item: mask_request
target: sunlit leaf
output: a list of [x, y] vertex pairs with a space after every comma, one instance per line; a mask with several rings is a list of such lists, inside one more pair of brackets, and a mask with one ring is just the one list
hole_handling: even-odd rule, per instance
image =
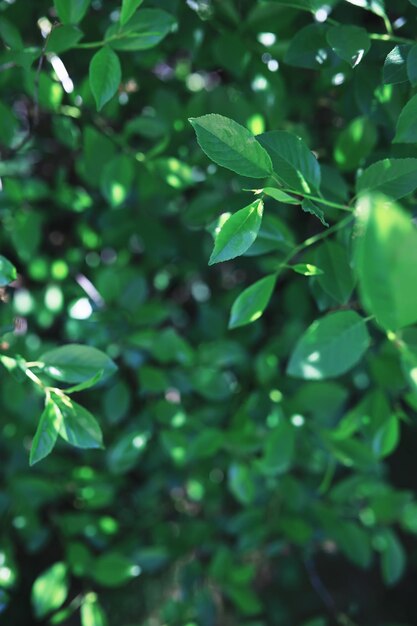
[[229, 328], [231, 329], [246, 325], [254, 321], [260, 317], [267, 306], [274, 290], [276, 279], [276, 275], [271, 275], [263, 278], [248, 287], [237, 297], [232, 306], [229, 322]]
[[353, 311], [344, 311], [329, 314], [313, 323], [300, 338], [291, 355], [287, 368], [287, 373], [292, 376], [309, 380], [319, 380], [339, 376], [348, 371], [360, 360], [365, 353], [370, 343], [370, 338], [366, 326], [366, 321]]
[[218, 114], [210, 114], [196, 118], [190, 118], [190, 122], [196, 133], [198, 142], [201, 148], [211, 160], [218, 164], [244, 176], [255, 178], [264, 178], [272, 173], [272, 163], [268, 154], [248, 130], [234, 121]]
[[263, 204], [262, 200], [256, 200], [246, 207], [236, 212], [225, 221], [216, 235], [214, 248], [209, 261], [209, 265], [232, 259], [243, 254], [252, 244], [256, 239], [261, 223], [263, 212]]

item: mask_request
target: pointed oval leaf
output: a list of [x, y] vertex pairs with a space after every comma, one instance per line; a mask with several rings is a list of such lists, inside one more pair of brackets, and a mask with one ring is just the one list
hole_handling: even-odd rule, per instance
[[124, 26], [117, 23], [109, 27], [106, 33], [105, 39], [108, 40], [113, 49], [123, 51], [133, 51], [150, 49], [154, 47], [164, 39], [171, 31], [176, 23], [175, 18], [169, 13], [160, 9], [146, 9], [144, 8], [136, 13], [128, 20]]
[[62, 417], [54, 402], [51, 400], [47, 402], [39, 422], [32, 444], [30, 454], [30, 465], [33, 465], [50, 454], [55, 445], [58, 435], [61, 423]]
[[224, 222], [216, 236], [214, 248], [209, 261], [209, 265], [232, 259], [243, 254], [252, 245], [256, 238], [261, 224], [263, 211], [263, 204], [262, 200], [257, 200], [246, 207], [238, 211], [230, 217]]
[[417, 142], [417, 95], [414, 95], [407, 103], [402, 110], [397, 121], [396, 132], [394, 139], [394, 143], [413, 143]]
[[334, 151], [334, 158], [340, 169], [348, 171], [357, 169], [364, 159], [370, 155], [378, 139], [378, 134], [374, 123], [369, 119], [365, 117], [357, 117], [341, 132], [337, 139]]
[[289, 470], [294, 459], [296, 434], [296, 429], [288, 420], [281, 417], [277, 425], [268, 434], [264, 449], [264, 454], [261, 463], [262, 470], [265, 474], [274, 476], [282, 474]]
[[307, 198], [302, 201], [301, 207], [304, 212], [309, 213], [313, 215], [319, 219], [324, 226], [329, 227], [329, 225], [325, 219], [323, 209], [316, 203]]
[[82, 31], [74, 25], [66, 24], [68, 25], [59, 25], [53, 28], [48, 38], [45, 51], [49, 53], [52, 52], [59, 54], [71, 48], [76, 45], [83, 35]]
[[340, 304], [346, 304], [352, 293], [355, 282], [349, 260], [349, 256], [345, 247], [336, 242], [331, 241], [327, 241], [316, 250], [315, 260], [318, 266], [323, 270], [320, 277], [317, 280], [323, 290]]
[[407, 75], [410, 82], [413, 87], [417, 84], [417, 44], [414, 44], [410, 50], [407, 59]]
[[361, 176], [357, 179], [356, 188], [357, 194], [361, 194], [378, 191], [389, 196], [393, 199], [398, 199], [412, 192], [417, 186], [417, 158], [407, 158], [391, 159], [387, 158], [373, 164], [364, 170]]
[[70, 444], [76, 447], [83, 448], [103, 448], [102, 432], [98, 423], [94, 417], [89, 411], [66, 396], [64, 398], [56, 396], [54, 400], [62, 416], [60, 423], [59, 435]]
[[379, 196], [367, 196], [360, 199], [357, 208], [358, 228], [355, 240], [355, 263], [359, 280], [361, 300], [365, 309], [376, 317], [377, 322], [385, 329], [394, 331], [417, 322], [417, 291], [414, 287], [417, 283], [417, 231], [411, 220], [411, 216], [386, 198]]
[[17, 277], [17, 273], [16, 269], [9, 260], [4, 257], [0, 255], [0, 287], [4, 287], [14, 281]]
[[298, 342], [290, 358], [287, 369], [287, 373], [292, 376], [309, 380], [319, 380], [339, 376], [350, 370], [362, 357], [368, 348], [370, 340], [365, 320], [353, 311], [343, 311], [330, 314], [316, 321], [307, 329]]
[[106, 378], [114, 373], [117, 368], [113, 361], [103, 352], [94, 347], [77, 344], [70, 344], [53, 349], [47, 352], [42, 355], [39, 360], [44, 364], [45, 370], [53, 379], [70, 383], [83, 383], [94, 377], [101, 371]]
[[300, 204], [300, 200], [278, 189], [270, 187], [266, 187], [261, 190], [264, 194], [274, 199], [278, 202], [289, 204]]
[[333, 51], [327, 41], [326, 36], [328, 30], [328, 26], [324, 24], [312, 24], [300, 29], [291, 40], [290, 44], [287, 50], [284, 60], [288, 65], [310, 69], [321, 69], [330, 65], [334, 55]]
[[269, 154], [271, 158], [274, 171], [282, 182], [288, 187], [296, 192], [306, 193], [310, 193], [319, 189], [321, 180], [320, 166], [316, 158], [301, 138], [291, 133], [284, 131], [271, 131], [257, 136], [257, 139]]
[[241, 175], [256, 178], [264, 178], [272, 174], [272, 163], [268, 154], [248, 130], [233, 120], [218, 114], [211, 114], [196, 118], [190, 118], [190, 122], [196, 132], [197, 140], [201, 148], [212, 161]]
[[327, 41], [337, 56], [347, 62], [353, 67], [359, 64], [362, 59], [370, 49], [371, 42], [368, 33], [364, 28], [351, 25], [339, 25], [330, 28], [326, 35]]
[[121, 68], [119, 59], [116, 53], [108, 46], [105, 46], [94, 55], [90, 63], [89, 74], [89, 79], [90, 85], [96, 104], [97, 110], [100, 111], [103, 107], [116, 93], [119, 87], [121, 80]]
[[58, 562], [42, 573], [35, 581], [33, 585], [31, 599], [34, 612], [37, 618], [42, 619], [52, 611], [57, 609], [63, 604], [67, 597], [69, 588], [67, 576], [67, 568], [64, 563]]
[[396, 534], [390, 529], [386, 529], [384, 533], [384, 548], [381, 557], [381, 566], [384, 582], [390, 586], [396, 584], [403, 575], [406, 565], [406, 556], [403, 548]]
[[246, 325], [255, 321], [260, 318], [268, 304], [272, 295], [276, 281], [276, 275], [271, 275], [263, 278], [246, 288], [236, 299], [232, 306], [228, 327], [231, 329]]
[[400, 84], [408, 81], [407, 66], [407, 59], [411, 46], [406, 44], [407, 45], [397, 45], [389, 52], [385, 60], [383, 68], [383, 82], [386, 84]]
[[90, 5], [91, 0], [54, 0], [54, 5], [60, 19], [63, 24], [76, 24], [81, 21]]
[[120, 23], [123, 27], [130, 19], [143, 2], [143, 0], [123, 0], [122, 5], [120, 17]]

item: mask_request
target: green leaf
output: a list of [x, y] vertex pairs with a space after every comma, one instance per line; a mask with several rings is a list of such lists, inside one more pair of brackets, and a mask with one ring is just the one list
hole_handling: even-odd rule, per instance
[[397, 45], [390, 51], [385, 60], [383, 68], [383, 82], [386, 84], [399, 84], [408, 81], [407, 66], [407, 57], [411, 47], [410, 45]]
[[277, 425], [271, 431], [267, 433], [263, 457], [260, 463], [262, 471], [268, 475], [276, 476], [284, 473], [288, 471], [293, 463], [295, 452], [295, 445], [296, 429], [288, 420], [281, 417]]
[[102, 372], [105, 377], [112, 375], [117, 368], [113, 361], [104, 353], [96, 348], [79, 344], [70, 344], [53, 349], [47, 352], [42, 355], [39, 360], [44, 364], [46, 373], [56, 380], [63, 381], [69, 383], [83, 383], [88, 381], [99, 373]]
[[342, 170], [349, 171], [357, 169], [361, 164], [371, 153], [376, 144], [378, 138], [378, 134], [374, 123], [369, 119], [365, 117], [358, 117], [351, 121], [349, 125], [340, 133], [335, 144], [334, 155], [335, 160]]
[[416, 86], [417, 82], [417, 43], [411, 47], [411, 48], [407, 58], [407, 75], [410, 82], [412, 86]]
[[252, 284], [241, 293], [234, 302], [232, 306], [228, 328], [232, 329], [249, 324], [260, 318], [269, 302], [275, 287], [276, 279], [276, 275], [273, 274], [265, 277]]
[[7, 106], [2, 102], [0, 102], [0, 143], [8, 147], [12, 147], [19, 127], [17, 119], [11, 108]]
[[381, 556], [381, 566], [384, 583], [390, 586], [395, 584], [399, 581], [403, 574], [406, 566], [406, 556], [403, 548], [395, 533], [389, 529], [385, 529], [383, 539], [384, 544]]
[[272, 174], [272, 163], [268, 154], [248, 130], [234, 121], [221, 115], [215, 114], [209, 114], [201, 117], [188, 119], [196, 132], [198, 142], [201, 148], [212, 161], [241, 175], [256, 178], [264, 178]]
[[395, 414], [393, 415], [378, 429], [372, 441], [372, 448], [375, 454], [379, 458], [383, 458], [391, 454], [396, 448], [399, 442], [400, 434], [399, 421]]
[[255, 486], [251, 469], [248, 465], [241, 463], [234, 463], [229, 467], [228, 478], [228, 485], [231, 492], [240, 503], [244, 505], [250, 505], [253, 501], [256, 495]]
[[154, 47], [164, 39], [171, 31], [176, 23], [175, 18], [165, 11], [158, 9], [141, 9], [130, 18], [126, 24], [121, 27], [117, 23], [111, 26], [106, 32], [106, 37], [113, 49], [123, 51], [134, 51], [150, 49]]
[[370, 49], [371, 42], [368, 33], [364, 28], [350, 25], [339, 25], [330, 28], [326, 35], [327, 41], [337, 56], [347, 62], [353, 67], [359, 64], [362, 59]]
[[104, 612], [98, 601], [97, 597], [95, 593], [90, 592], [86, 595], [80, 608], [81, 626], [107, 626], [107, 620]]
[[102, 433], [99, 425], [94, 417], [89, 411], [66, 396], [63, 397], [55, 395], [54, 400], [57, 407], [62, 416], [59, 433], [62, 438], [70, 444], [76, 447], [83, 448], [103, 448]]
[[32, 588], [31, 600], [35, 615], [38, 619], [42, 619], [52, 611], [57, 609], [63, 604], [67, 597], [69, 588], [67, 576], [67, 568], [65, 564], [61, 562], [57, 562], [41, 574], [35, 581]]
[[143, 0], [122, 0], [122, 5], [120, 17], [120, 23], [123, 27], [126, 24], [143, 2]]
[[109, 46], [105, 46], [94, 55], [90, 63], [89, 74], [89, 79], [90, 85], [96, 104], [97, 110], [100, 111], [103, 107], [116, 93], [119, 87], [122, 78], [120, 62], [116, 54]]
[[360, 199], [357, 208], [358, 229], [356, 238], [355, 263], [359, 279], [361, 298], [364, 307], [370, 314], [375, 315], [377, 322], [387, 330], [395, 330], [412, 324], [417, 321], [417, 292], [415, 288], [417, 281], [417, 231], [411, 220], [411, 216], [407, 214], [398, 206], [381, 196], [370, 196]]
[[[134, 563], [128, 558], [117, 552], [108, 552], [96, 558], [91, 574], [95, 581], [104, 586], [109, 587], [119, 587], [137, 575]], [[138, 568], [138, 573], [140, 572], [140, 568]]]
[[209, 265], [232, 259], [243, 254], [252, 244], [256, 238], [261, 224], [263, 211], [263, 204], [262, 200], [255, 200], [254, 202], [230, 216], [223, 224], [216, 235], [214, 248], [209, 261]]
[[103, 377], [105, 371], [100, 370], [93, 376], [85, 381], [78, 384], [65, 389], [66, 394], [76, 393], [90, 388], [97, 384]]
[[410, 158], [390, 159], [388, 158], [374, 163], [363, 171], [362, 175], [357, 179], [356, 188], [357, 194], [379, 191], [395, 200], [400, 198], [412, 192], [417, 186], [417, 158]]
[[274, 171], [285, 186], [296, 192], [309, 193], [317, 191], [320, 187], [321, 177], [320, 167], [318, 161], [300, 137], [284, 131], [271, 131], [257, 136], [257, 139], [269, 154], [271, 158]]
[[134, 169], [132, 159], [126, 155], [121, 154], [108, 162], [103, 169], [100, 185], [101, 190], [104, 196], [113, 207], [119, 206], [125, 202], [129, 194], [134, 178]]
[[23, 51], [24, 46], [22, 38], [20, 33], [15, 24], [10, 21], [4, 17], [0, 17], [0, 35], [4, 43], [12, 50]]
[[323, 270], [316, 266], [311, 264], [300, 263], [300, 264], [291, 265], [290, 268], [297, 273], [301, 274], [305, 276], [317, 276], [323, 274]]
[[14, 281], [17, 277], [17, 273], [16, 269], [9, 260], [4, 257], [5, 256], [0, 255], [0, 287], [4, 287]]
[[316, 320], [305, 332], [299, 340], [290, 358], [287, 369], [287, 373], [292, 376], [309, 380], [319, 380], [339, 376], [350, 370], [362, 357], [368, 348], [370, 340], [365, 321], [354, 311], [344, 311], [329, 314], [323, 318]]
[[289, 204], [300, 204], [300, 200], [278, 189], [270, 187], [266, 187], [259, 191], [272, 198], [279, 202]]
[[292, 38], [284, 58], [285, 63], [293, 66], [311, 69], [322, 69], [330, 64], [334, 53], [328, 43], [326, 37], [329, 26], [322, 24], [311, 24], [300, 29]]
[[81, 30], [75, 26], [71, 25], [58, 25], [53, 28], [48, 38], [45, 51], [49, 53], [53, 52], [59, 54], [75, 46], [83, 36], [83, 34]]
[[90, 4], [91, 0], [54, 0], [54, 4], [60, 20], [65, 24], [76, 24], [82, 20], [88, 9]]
[[396, 132], [393, 142], [396, 143], [415, 143], [417, 140], [417, 95], [414, 95], [407, 103], [402, 110], [397, 121]]
[[302, 202], [301, 207], [304, 212], [309, 213], [313, 215], [319, 219], [324, 226], [329, 227], [329, 225], [325, 219], [324, 212], [317, 204], [306, 198]]
[[345, 247], [336, 242], [331, 241], [327, 241], [316, 250], [315, 261], [322, 270], [322, 274], [318, 279], [318, 283], [325, 292], [341, 304], [346, 304], [352, 293], [355, 281], [350, 265], [349, 256]]
[[62, 415], [52, 400], [48, 400], [40, 419], [32, 444], [30, 454], [30, 464], [31, 466], [49, 455], [55, 445], [61, 425]]

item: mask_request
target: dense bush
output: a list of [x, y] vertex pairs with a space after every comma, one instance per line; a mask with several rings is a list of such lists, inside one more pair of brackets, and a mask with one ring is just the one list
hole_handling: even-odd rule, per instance
[[417, 234], [413, 221], [417, 170], [417, 81], [417, 0], [270, 0], [105, 0], [0, 0], [0, 101], [1, 321], [1, 364], [0, 612], [8, 626], [36, 623], [93, 626], [393, 626], [417, 624], [413, 587], [417, 556], [416, 444], [417, 376]]

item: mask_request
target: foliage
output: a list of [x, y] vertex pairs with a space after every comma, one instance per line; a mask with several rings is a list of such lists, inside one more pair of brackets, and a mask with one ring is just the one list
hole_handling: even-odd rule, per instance
[[1, 390], [0, 609], [7, 624], [45, 623], [90, 626], [241, 626], [411, 625], [417, 622], [415, 603], [408, 593], [416, 561], [417, 507], [415, 474], [417, 391], [417, 236], [413, 216], [417, 177], [416, 124], [417, 44], [414, 39], [415, 0], [328, 0], [99, 0], [0, 0], [0, 113], [2, 254], [0, 258], [2, 386]]

